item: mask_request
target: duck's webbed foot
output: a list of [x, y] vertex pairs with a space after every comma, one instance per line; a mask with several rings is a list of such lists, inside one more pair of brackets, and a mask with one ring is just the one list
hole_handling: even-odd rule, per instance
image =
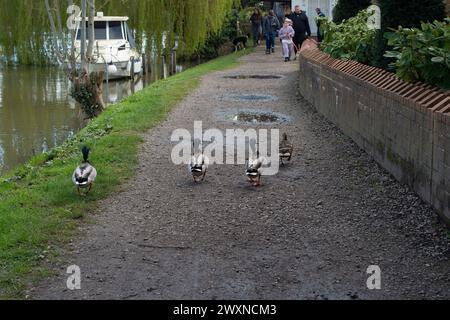
[[255, 181], [253, 185], [256, 187], [260, 187], [261, 185], [261, 178], [260, 176], [256, 182]]
[[198, 177], [193, 176], [193, 182], [195, 183], [199, 183], [200, 181]]

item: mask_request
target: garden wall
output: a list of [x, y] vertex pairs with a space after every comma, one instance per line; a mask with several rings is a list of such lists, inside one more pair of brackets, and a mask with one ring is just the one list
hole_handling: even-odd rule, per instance
[[411, 186], [423, 199], [434, 207], [446, 222], [450, 223], [450, 91], [445, 92], [424, 84], [410, 84], [383, 70], [368, 66], [352, 61], [337, 60], [322, 52], [314, 45], [306, 44], [301, 50], [299, 91], [317, 110], [336, 125], [372, 156], [398, 180]]

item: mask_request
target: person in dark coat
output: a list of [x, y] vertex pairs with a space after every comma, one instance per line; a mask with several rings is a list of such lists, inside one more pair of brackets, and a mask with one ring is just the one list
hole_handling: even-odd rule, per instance
[[317, 31], [318, 41], [321, 42], [322, 42], [323, 38], [323, 34], [321, 33], [320, 26], [320, 18], [324, 18], [325, 16], [325, 14], [320, 10], [322, 9], [318, 8], [316, 9], [317, 17], [318, 18], [316, 23], [317, 25]]
[[280, 23], [277, 17], [274, 12], [274, 10], [270, 10], [268, 15], [265, 19], [263, 23], [263, 26], [264, 32], [266, 36], [266, 52], [267, 54], [274, 53], [275, 51], [275, 39], [279, 29], [281, 28]]
[[311, 36], [311, 31], [309, 21], [306, 13], [301, 10], [300, 6], [297, 5], [294, 12], [289, 16], [289, 19], [292, 20], [295, 33], [295, 37], [293, 39], [295, 46], [295, 48], [297, 54], [297, 49], [300, 50], [303, 43], [307, 38]]
[[250, 19], [250, 20], [252, 24], [252, 33], [253, 37], [254, 45], [255, 46], [259, 45], [261, 37], [262, 31], [262, 26], [263, 18], [261, 12], [258, 8], [256, 8]]

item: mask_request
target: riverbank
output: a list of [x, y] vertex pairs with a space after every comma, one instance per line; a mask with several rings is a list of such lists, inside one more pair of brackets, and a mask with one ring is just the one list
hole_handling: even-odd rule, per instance
[[[0, 175], [28, 162], [34, 155], [42, 153], [62, 144], [85, 126], [84, 116], [78, 103], [70, 97], [71, 85], [66, 73], [60, 68], [56, 66], [47, 67], [35, 66], [0, 66]], [[133, 79], [118, 79], [104, 84], [103, 93], [104, 102], [108, 105], [115, 104], [130, 96], [157, 81], [172, 75], [170, 66], [162, 61], [155, 59], [152, 63], [151, 72]], [[176, 66], [176, 74], [181, 72], [210, 60], [179, 62]]]
[[[34, 157], [28, 164], [0, 177], [0, 298], [23, 298], [23, 291], [27, 284], [49, 274], [47, 266], [58, 258], [54, 247], [66, 244], [76, 227], [89, 221], [88, 214], [96, 208], [97, 201], [116, 191], [120, 190], [120, 186], [134, 174], [139, 148], [143, 140], [142, 133], [153, 127], [166, 117], [171, 108], [199, 84], [200, 78], [207, 73], [235, 66], [238, 62], [238, 58], [249, 51], [219, 58], [164, 80], [159, 81], [121, 102], [108, 108], [102, 115], [61, 146], [41, 155]], [[81, 160], [80, 149], [84, 144], [92, 148], [91, 161], [98, 169], [99, 175], [93, 191], [88, 197], [80, 198], [72, 185], [71, 178], [72, 172]]]

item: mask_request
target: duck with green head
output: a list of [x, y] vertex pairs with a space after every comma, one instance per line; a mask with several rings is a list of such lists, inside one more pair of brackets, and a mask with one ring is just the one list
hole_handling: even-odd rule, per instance
[[89, 156], [90, 150], [86, 145], [82, 149], [83, 158], [83, 162], [76, 168], [73, 174], [72, 179], [73, 182], [77, 188], [79, 194], [81, 195], [81, 189], [88, 189], [86, 194], [90, 192], [93, 184], [97, 176], [97, 170], [91, 165], [89, 161]]

